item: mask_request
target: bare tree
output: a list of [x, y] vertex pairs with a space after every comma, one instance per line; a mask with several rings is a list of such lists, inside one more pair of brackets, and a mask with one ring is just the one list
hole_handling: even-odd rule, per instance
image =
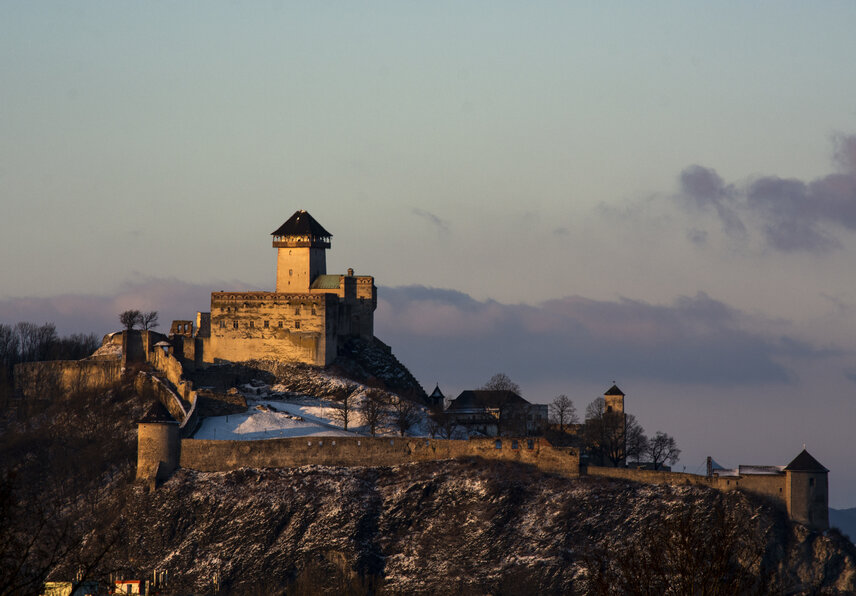
[[366, 391], [365, 396], [360, 408], [364, 424], [369, 427], [369, 431], [372, 436], [376, 436], [378, 428], [384, 423], [388, 415], [387, 408], [389, 402], [388, 395], [385, 391], [375, 388], [371, 388]]
[[645, 451], [651, 461], [655, 470], [658, 470], [664, 464], [674, 465], [678, 461], [681, 451], [677, 446], [675, 439], [669, 435], [658, 430], [656, 433], [647, 443]]
[[[644, 436], [644, 431], [633, 415], [610, 411], [606, 407], [605, 400], [600, 396], [592, 402], [586, 409], [586, 419], [583, 433], [586, 447], [590, 454], [604, 462], [609, 461], [614, 466], [620, 465], [629, 457], [638, 456], [638, 450], [644, 444], [640, 436]], [[634, 453], [628, 453], [628, 448], [632, 449]]]
[[493, 375], [479, 390], [507, 390], [519, 394], [521, 393], [521, 389], [519, 385], [512, 380], [507, 374], [501, 372]]
[[574, 424], [578, 422], [576, 410], [571, 399], [563, 394], [556, 397], [549, 406], [550, 416], [552, 422], [559, 425], [559, 430], [563, 432], [566, 424]]
[[418, 406], [412, 401], [399, 397], [394, 400], [392, 414], [393, 422], [402, 437], [403, 437], [408, 429], [420, 419]]
[[142, 314], [139, 310], [131, 309], [132, 310], [127, 310], [119, 314], [119, 319], [121, 323], [127, 331], [132, 330], [140, 321]]
[[144, 330], [148, 330], [158, 326], [158, 311], [148, 311], [150, 312], [141, 313], [139, 319], [139, 323]]
[[347, 430], [351, 419], [351, 414], [354, 408], [354, 397], [352, 393], [346, 389], [344, 389], [337, 395], [333, 397], [336, 402], [336, 406], [332, 414], [333, 419], [342, 424], [344, 430]]

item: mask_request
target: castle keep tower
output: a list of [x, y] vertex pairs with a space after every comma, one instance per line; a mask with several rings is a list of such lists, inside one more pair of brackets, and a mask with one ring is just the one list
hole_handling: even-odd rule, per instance
[[278, 249], [276, 289], [276, 293], [285, 293], [308, 292], [313, 281], [320, 275], [326, 275], [326, 250], [330, 248], [331, 234], [326, 230], [305, 210], [300, 210], [293, 215], [273, 233], [273, 247]]
[[[296, 212], [273, 233], [273, 247], [277, 249], [276, 291], [272, 292], [246, 291], [211, 293], [211, 312], [198, 314], [198, 330], [193, 337], [193, 361], [199, 366], [225, 361], [238, 362], [260, 359], [301, 362], [326, 367], [336, 359], [340, 348], [352, 339], [373, 340], [373, 314], [377, 304], [377, 294], [373, 276], [355, 275], [353, 269], [348, 269], [346, 274], [327, 274], [326, 255], [332, 235], [304, 209]], [[192, 329], [188, 321], [180, 321], [181, 329]], [[190, 358], [185, 345], [184, 357]]]

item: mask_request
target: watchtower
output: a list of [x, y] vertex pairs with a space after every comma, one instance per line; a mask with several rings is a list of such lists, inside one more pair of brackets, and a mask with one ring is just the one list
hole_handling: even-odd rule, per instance
[[621, 452], [625, 454], [617, 464], [622, 467], [626, 462], [626, 454], [627, 450], [626, 439], [626, 419], [624, 405], [624, 401], [625, 395], [615, 383], [604, 393], [605, 409], [605, 417], [613, 422], [611, 423], [620, 425], [620, 432], [618, 436], [624, 437], [624, 444]]
[[332, 235], [305, 210], [300, 210], [295, 213], [273, 233], [273, 247], [278, 250], [276, 293], [308, 293], [313, 281], [320, 275], [326, 275], [326, 250], [330, 248], [330, 242]]
[[625, 395], [615, 383], [611, 388], [606, 391], [604, 395], [606, 413], [613, 413], [624, 414], [624, 401]]
[[787, 508], [790, 518], [809, 527], [813, 530], [822, 531], [828, 529], [829, 525], [828, 510], [828, 470], [804, 449], [800, 454], [784, 468], [786, 476], [785, 482], [786, 486]]
[[179, 423], [174, 419], [160, 402], [155, 402], [138, 422], [138, 448], [137, 479], [154, 483], [166, 480], [179, 465], [180, 449]]

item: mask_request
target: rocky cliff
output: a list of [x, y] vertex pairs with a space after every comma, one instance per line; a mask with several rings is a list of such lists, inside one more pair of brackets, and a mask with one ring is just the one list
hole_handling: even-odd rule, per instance
[[156, 569], [169, 572], [171, 591], [198, 592], [218, 589], [227, 593], [307, 593], [332, 592], [373, 593], [620, 594], [853, 593], [856, 589], [856, 553], [850, 543], [834, 532], [826, 536], [811, 534], [760, 500], [735, 492], [725, 494], [704, 488], [652, 486], [590, 478], [571, 480], [547, 476], [525, 466], [469, 460], [379, 468], [310, 467], [275, 470], [244, 469], [227, 473], [179, 472], [154, 493], [135, 488], [126, 497], [122, 520], [128, 538], [101, 563], [108, 569], [122, 568], [144, 575]]

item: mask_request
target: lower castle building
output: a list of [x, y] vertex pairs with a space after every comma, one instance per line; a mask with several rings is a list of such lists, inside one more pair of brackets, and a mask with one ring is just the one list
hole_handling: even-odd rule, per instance
[[278, 250], [276, 292], [215, 292], [211, 294], [210, 312], [198, 312], [195, 327], [192, 321], [174, 321], [171, 330], [181, 357], [199, 366], [222, 361], [238, 362], [254, 359], [269, 359], [301, 362], [325, 367], [335, 360], [340, 345], [353, 336], [369, 340], [373, 338], [373, 317], [377, 304], [377, 290], [372, 276], [356, 276], [351, 268], [344, 274], [326, 274], [326, 250], [330, 248], [331, 234], [306, 211], [296, 212], [273, 233], [273, 247]]

